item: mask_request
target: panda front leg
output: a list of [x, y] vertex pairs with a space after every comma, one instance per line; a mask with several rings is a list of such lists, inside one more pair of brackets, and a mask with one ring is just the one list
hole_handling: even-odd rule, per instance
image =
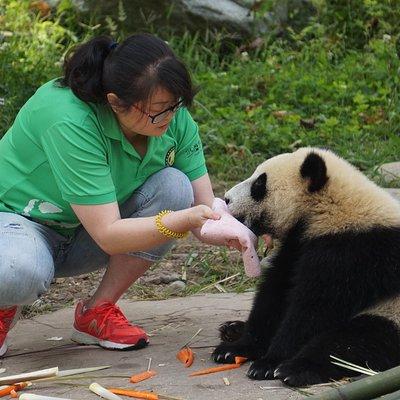
[[[244, 321], [236, 320], [231, 321], [227, 321], [220, 325], [219, 330], [220, 335], [220, 339], [224, 342], [234, 342], [238, 340], [243, 336], [245, 332], [246, 324]], [[272, 267], [280, 248], [279, 241], [275, 239], [273, 242], [273, 248], [268, 248], [265, 253], [263, 258], [260, 263], [263, 270]]]
[[287, 274], [287, 269], [274, 266], [264, 272], [257, 292], [252, 307], [248, 320], [238, 328], [241, 332], [237, 340], [229, 341], [223, 341], [213, 352], [212, 357], [215, 362], [224, 363], [234, 363], [235, 356], [242, 356], [252, 360], [259, 359], [268, 349], [270, 342], [276, 331], [282, 319], [286, 305], [285, 298], [290, 274]]
[[[277, 375], [277, 369], [280, 364], [293, 358], [309, 341], [325, 332], [337, 331], [351, 320], [354, 315], [361, 311], [368, 303], [373, 285], [378, 286], [376, 279], [371, 279], [365, 271], [357, 272], [352, 262], [353, 269], [352, 274], [348, 273], [350, 267], [348, 262], [332, 257], [328, 260], [326, 256], [318, 258], [318, 250], [316, 246], [312, 249], [314, 257], [309, 253], [304, 255], [303, 262], [299, 261], [296, 273], [295, 284], [288, 297], [288, 306], [284, 317], [265, 355], [251, 364], [248, 374], [251, 379], [274, 379]], [[315, 262], [318, 260], [326, 260], [326, 263]], [[360, 267], [366, 269], [363, 263]]]
[[279, 378], [286, 384], [292, 386], [304, 386], [337, 380], [347, 377], [359, 375], [359, 373], [343, 368], [332, 363], [331, 355], [355, 364], [377, 371], [382, 371], [400, 365], [400, 351], [399, 330], [397, 325], [384, 317], [366, 314], [358, 316], [353, 319], [341, 329], [325, 333], [313, 339], [303, 347], [295, 357], [279, 365], [275, 372], [275, 378]]

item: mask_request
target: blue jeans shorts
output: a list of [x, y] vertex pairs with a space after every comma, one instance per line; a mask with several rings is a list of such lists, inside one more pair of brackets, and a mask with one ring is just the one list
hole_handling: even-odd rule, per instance
[[[54, 277], [61, 277], [74, 276], [90, 272], [107, 266], [110, 256], [100, 249], [83, 227], [79, 227], [71, 238], [67, 238], [59, 234], [50, 228], [14, 213], [0, 212], [0, 307], [4, 306], [30, 304], [48, 289]], [[168, 167], [150, 176], [146, 182], [134, 192], [128, 200], [120, 206], [121, 218], [154, 216], [163, 209], [178, 210], [190, 207], [193, 203], [193, 191], [189, 180], [186, 175], [176, 169]], [[127, 254], [154, 262], [162, 258], [172, 247], [174, 241], [170, 241], [164, 244], [144, 252], [133, 252]]]

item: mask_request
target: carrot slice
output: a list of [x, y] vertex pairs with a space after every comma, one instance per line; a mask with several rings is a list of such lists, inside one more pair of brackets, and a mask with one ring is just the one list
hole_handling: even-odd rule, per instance
[[156, 375], [156, 372], [153, 370], [149, 370], [144, 372], [132, 375], [130, 379], [130, 382], [133, 383], [137, 383], [150, 378]]
[[242, 365], [240, 364], [226, 364], [224, 365], [205, 369], [194, 372], [189, 375], [190, 377], [204, 375], [232, 369], [238, 368]]
[[182, 362], [185, 366], [186, 367], [190, 367], [193, 363], [194, 359], [194, 355], [193, 351], [190, 347], [186, 346], [184, 346], [177, 354], [177, 359]]
[[247, 358], [246, 357], [236, 356], [234, 360], [235, 360], [235, 364], [242, 364], [246, 362], [247, 360]]
[[120, 395], [142, 399], [149, 400], [159, 400], [159, 396], [157, 394], [149, 392], [137, 391], [130, 390], [126, 389], [112, 388], [108, 388], [109, 391], [115, 394]]

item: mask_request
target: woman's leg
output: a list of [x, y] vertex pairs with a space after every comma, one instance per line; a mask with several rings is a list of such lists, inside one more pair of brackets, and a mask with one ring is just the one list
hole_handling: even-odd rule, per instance
[[[123, 205], [121, 212], [123, 217], [141, 217], [152, 216], [165, 209], [170, 209], [174, 211], [189, 207], [193, 202], [193, 194], [190, 182], [186, 176], [178, 170], [171, 168], [166, 168], [148, 179], [144, 185], [136, 191], [134, 196]], [[88, 307], [92, 306], [104, 301], [116, 302], [125, 291], [140, 277], [144, 274], [154, 261], [160, 260], [165, 253], [172, 247], [173, 241], [146, 252], [136, 252], [129, 255], [118, 255], [111, 257], [109, 266], [99, 287], [88, 303]], [[137, 196], [142, 198], [140, 209], [132, 212], [133, 206], [137, 205]]]
[[[116, 290], [113, 296], [118, 298], [126, 289], [118, 296], [118, 292], [125, 286], [127, 282], [121, 282], [122, 274], [126, 269], [130, 270], [131, 281], [127, 288], [146, 271], [151, 264], [159, 260], [169, 251], [173, 244], [172, 240], [162, 245], [145, 252], [134, 252], [111, 257], [102, 250], [82, 227], [69, 242], [62, 245], [55, 260], [55, 277], [74, 276], [94, 271], [108, 266], [109, 271], [105, 274], [103, 286], [110, 281], [110, 287], [105, 291], [100, 287], [94, 298], [103, 298]], [[193, 191], [189, 180], [183, 173], [173, 168], [166, 168], [149, 177], [147, 181], [133, 193], [131, 197], [120, 207], [121, 218], [129, 218], [153, 216], [163, 209], [179, 210], [190, 207], [193, 201]], [[142, 260], [147, 262], [138, 262]]]
[[[172, 247], [173, 241], [169, 242], [145, 252], [134, 252], [110, 257], [101, 250], [88, 235], [86, 231], [82, 229], [75, 237], [62, 258], [62, 262], [56, 263], [56, 276], [76, 275], [109, 265], [98, 288], [92, 297], [84, 303], [80, 302], [76, 309], [73, 340], [88, 344], [98, 344], [103, 347], [121, 349], [140, 348], [148, 342], [147, 336], [141, 329], [130, 324], [127, 320], [121, 326], [121, 322], [125, 318], [120, 310], [114, 305], [123, 293], [156, 261], [160, 260], [165, 253]], [[184, 174], [173, 168], [166, 168], [151, 176], [121, 207], [121, 218], [130, 218], [152, 216], [165, 209], [177, 210], [189, 207], [193, 201], [193, 191], [189, 180]], [[119, 324], [118, 329], [114, 329], [114, 324]], [[107, 315], [107, 320], [101, 316]]]
[[54, 274], [53, 250], [46, 237], [46, 228], [17, 214], [0, 212], [0, 307], [19, 305], [30, 304], [40, 297], [49, 287]]
[[52, 234], [49, 229], [16, 214], [0, 212], [0, 340], [0, 357], [7, 351], [6, 337], [9, 331], [16, 321], [18, 305], [30, 304], [40, 297], [49, 287], [54, 274], [53, 253], [53, 247], [62, 237], [56, 234]]

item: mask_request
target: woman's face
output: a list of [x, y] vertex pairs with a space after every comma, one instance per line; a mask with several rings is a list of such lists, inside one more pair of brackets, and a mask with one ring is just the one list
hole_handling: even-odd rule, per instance
[[[174, 116], [174, 112], [168, 111], [160, 117], [155, 118], [156, 123], [152, 123], [150, 116], [154, 116], [168, 109], [177, 103], [177, 99], [173, 97], [170, 93], [163, 88], [159, 88], [154, 93], [147, 104], [136, 103], [127, 110], [124, 110], [118, 107], [114, 106], [116, 97], [115, 94], [109, 93], [107, 96], [109, 102], [117, 118], [123, 132], [128, 138], [138, 134], [145, 136], [161, 136], [168, 128], [169, 124]], [[161, 117], [162, 121], [158, 121]]]

